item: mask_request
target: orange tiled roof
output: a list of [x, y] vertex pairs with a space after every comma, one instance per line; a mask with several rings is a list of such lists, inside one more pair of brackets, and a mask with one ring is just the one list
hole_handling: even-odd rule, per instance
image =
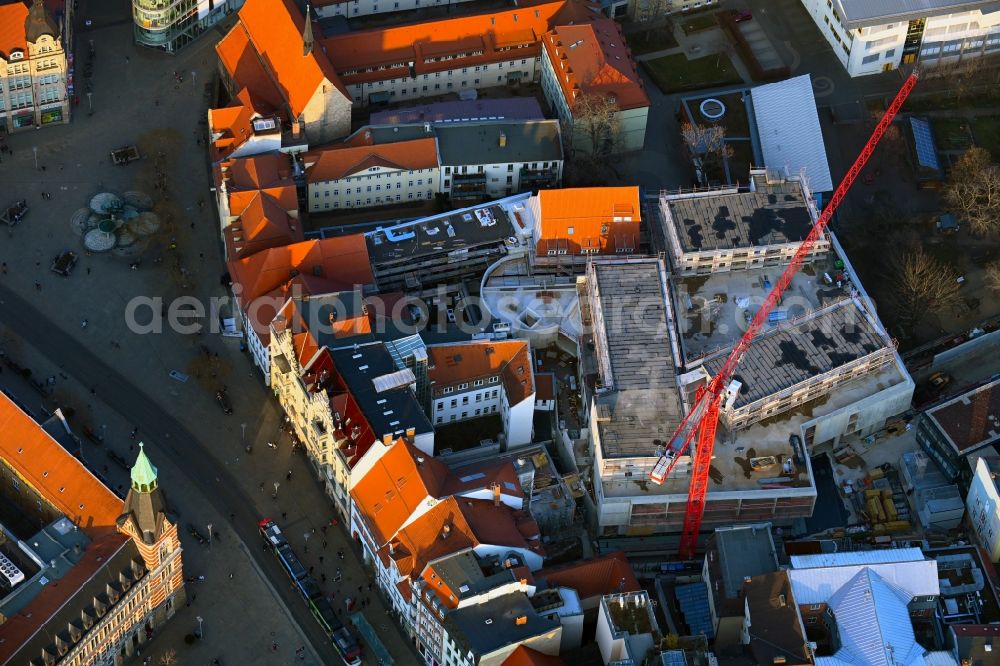
[[544, 569], [535, 573], [536, 579], [545, 579], [550, 587], [566, 587], [576, 590], [581, 600], [618, 592], [634, 592], [642, 589], [623, 551], [618, 551], [588, 560], [581, 561], [552, 569]]
[[487, 500], [447, 497], [397, 532], [394, 538], [380, 549], [379, 556], [383, 561], [394, 560], [401, 576], [419, 576], [425, 569], [428, 563], [441, 557], [483, 544], [519, 548], [541, 552], [540, 544], [524, 537], [518, 527], [519, 513], [502, 504], [498, 506]]
[[471, 383], [476, 379], [492, 377], [499, 374], [511, 405], [518, 403], [535, 392], [528, 343], [521, 341], [484, 341], [455, 344], [432, 345], [428, 347], [429, 366], [428, 377], [435, 384], [434, 392], [437, 397], [444, 387], [465, 383]]
[[217, 109], [209, 109], [208, 114], [209, 134], [214, 137], [218, 135], [216, 139], [212, 141], [212, 161], [215, 162], [225, 158], [243, 143], [252, 133], [252, 120], [254, 113], [252, 109], [242, 104], [238, 104]]
[[558, 656], [547, 655], [521, 644], [502, 662], [502, 666], [564, 666], [565, 662]]
[[565, 98], [571, 106], [577, 93], [612, 96], [620, 109], [631, 109], [649, 106], [650, 102], [619, 25], [609, 18], [600, 17], [587, 24], [571, 25], [559, 25], [546, 35], [543, 44], [554, 68]]
[[426, 455], [404, 439], [398, 439], [380, 458], [351, 491], [359, 512], [366, 518], [374, 539], [380, 547], [391, 539], [425, 499], [438, 497], [449, 473], [444, 464], [432, 456]]
[[365, 240], [362, 234], [352, 235], [305, 241], [286, 246], [267, 249], [245, 258], [228, 262], [230, 274], [234, 284], [240, 284], [239, 300], [245, 311], [250, 302], [279, 288], [298, 276], [303, 277], [302, 284], [308, 286], [311, 278], [320, 278], [328, 283], [326, 287], [328, 291], [338, 291], [372, 283], [373, 279]]
[[232, 159], [222, 163], [219, 168], [224, 170], [223, 177], [226, 181], [230, 197], [235, 191], [264, 189], [283, 186], [294, 186], [294, 182], [291, 177], [291, 168], [288, 156], [281, 153], [272, 153]]
[[539, 192], [540, 230], [537, 251], [537, 256], [546, 256], [548, 249], [566, 249], [569, 255], [579, 255], [583, 248], [598, 248], [601, 254], [615, 254], [618, 248], [637, 250], [641, 212], [638, 186], [621, 187], [601, 187], [543, 190]]
[[[252, 255], [263, 250], [292, 244], [302, 241], [303, 237], [301, 226], [296, 219], [291, 216], [288, 211], [297, 211], [297, 195], [294, 185], [286, 187], [248, 193], [236, 193], [230, 200], [230, 212], [239, 216], [239, 220], [227, 226], [224, 233], [228, 257], [239, 259]], [[249, 202], [243, 203], [249, 193]], [[233, 208], [234, 203], [238, 203], [238, 208]]]
[[5, 661], [75, 593], [129, 538], [117, 531], [116, 521], [124, 509], [124, 503], [90, 473], [82, 463], [66, 451], [5, 395], [0, 394], [0, 454], [5, 462], [18, 476], [83, 530], [91, 540], [81, 560], [56, 583], [47, 586], [20, 612], [8, 617], [0, 627], [0, 661]]
[[27, 5], [23, 2], [14, 2], [8, 4], [0, 5], [0, 54], [4, 59], [8, 59], [11, 52], [16, 49], [20, 49], [27, 55], [27, 45], [25, 29], [25, 21], [29, 13]]
[[366, 170], [373, 166], [382, 166], [390, 169], [413, 170], [437, 168], [438, 164], [437, 141], [432, 137], [375, 145], [341, 146], [309, 152], [303, 156], [303, 161], [308, 165], [306, 174], [308, 182], [312, 183], [338, 180]]
[[[500, 484], [502, 494], [522, 496], [523, 491], [513, 465], [510, 459], [503, 459], [498, 461], [494, 460], [457, 467], [452, 470], [452, 474], [445, 488], [445, 494], [452, 495], [479, 489], [490, 488], [495, 483]], [[469, 479], [463, 482], [463, 478]]]
[[[413, 62], [415, 73], [419, 74], [504, 60], [520, 59], [539, 55], [542, 36], [554, 25], [564, 22], [588, 20], [596, 14], [591, 5], [573, 0], [559, 0], [507, 10], [341, 34], [328, 38], [323, 42], [339, 75], [347, 83], [398, 78], [408, 72], [408, 63]], [[446, 55], [464, 55], [460, 58], [431, 62], [427, 60]], [[365, 72], [369, 67], [378, 71]]]
[[287, 108], [278, 85], [265, 68], [264, 62], [258, 55], [251, 44], [250, 37], [243, 23], [239, 20], [234, 26], [216, 45], [216, 52], [222, 65], [238, 88], [250, 90], [256, 98], [263, 100], [273, 108], [287, 114]]
[[[241, 87], [246, 86], [256, 93], [259, 87], [263, 97], [269, 101], [271, 89], [275, 89], [284, 101], [293, 119], [298, 117], [323, 85], [335, 85], [346, 98], [351, 99], [319, 44], [308, 54], [304, 54], [302, 37], [305, 19], [292, 0], [248, 0], [239, 11], [239, 20], [234, 28], [217, 46], [219, 56], [231, 76]], [[261, 78], [261, 72], [271, 83], [266, 85]], [[244, 33], [245, 37], [230, 37], [235, 33]]]

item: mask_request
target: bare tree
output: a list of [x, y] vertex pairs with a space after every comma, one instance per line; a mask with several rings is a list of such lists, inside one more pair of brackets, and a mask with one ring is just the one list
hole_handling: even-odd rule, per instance
[[170, 648], [159, 657], [158, 666], [176, 666], [177, 662], [177, 654], [175, 649]]
[[953, 166], [948, 183], [943, 192], [944, 201], [951, 211], [963, 221], [968, 223], [974, 234], [985, 234], [1000, 231], [1000, 168], [992, 164], [990, 154], [982, 148], [973, 145]]
[[985, 282], [994, 291], [1000, 292], [1000, 261], [989, 263], [985, 268]]
[[724, 126], [715, 124], [706, 125], [687, 123], [681, 125], [681, 137], [693, 159], [701, 159], [706, 166], [721, 166], [724, 160], [733, 156], [734, 152], [731, 146], [725, 141], [726, 133]]
[[956, 271], [929, 255], [917, 242], [908, 242], [898, 237], [890, 240], [890, 244], [895, 246], [890, 253], [886, 266], [886, 277], [890, 290], [890, 304], [902, 326], [909, 328], [924, 316], [927, 312], [940, 313], [961, 303], [960, 288]]
[[572, 109], [573, 120], [572, 129], [572, 151], [575, 157], [587, 157], [597, 162], [623, 151], [623, 138], [618, 105], [612, 96], [592, 93], [580, 94], [573, 102]]

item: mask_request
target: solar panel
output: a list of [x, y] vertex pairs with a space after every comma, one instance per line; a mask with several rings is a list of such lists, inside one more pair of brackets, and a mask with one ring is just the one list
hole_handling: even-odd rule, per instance
[[683, 585], [677, 586], [675, 590], [675, 594], [680, 604], [681, 611], [692, 635], [704, 634], [709, 640], [715, 637], [708, 599], [708, 592], [703, 582]]
[[929, 122], [923, 119], [914, 117], [910, 117], [912, 131], [915, 144], [918, 162], [921, 166], [938, 171], [940, 171], [940, 164], [937, 157], [935, 143]]

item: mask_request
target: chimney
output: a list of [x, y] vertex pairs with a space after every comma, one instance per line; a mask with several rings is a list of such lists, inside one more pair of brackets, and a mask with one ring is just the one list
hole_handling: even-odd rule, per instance
[[779, 594], [778, 598], [778, 602], [780, 607], [785, 607], [786, 605], [786, 598], [784, 594]]
[[424, 456], [419, 456], [419, 454], [416, 458], [416, 460], [418, 464], [418, 466], [421, 466], [424, 462], [425, 459]]
[[389, 541], [388, 546], [388, 551], [390, 556], [394, 555], [394, 543]]
[[504, 148], [502, 147], [506, 147], [507, 143], [507, 139], [506, 134], [502, 131], [501, 130], [499, 137], [499, 147]]
[[517, 626], [526, 625], [527, 623], [527, 618], [526, 614], [521, 616], [516, 617], [516, 624]]
[[303, 34], [303, 56], [309, 56], [312, 52], [314, 43], [311, 22], [311, 7], [307, 3]]
[[299, 120], [295, 119], [297, 120], [292, 121], [291, 126], [292, 136], [296, 138], [299, 136], [301, 129]]
[[328, 316], [328, 320], [331, 325], [335, 324], [336, 322], [336, 312], [333, 310], [331, 310]]
[[501, 501], [501, 488], [499, 483], [493, 483], [491, 487], [493, 492], [493, 498], [494, 506], [499, 506]]
[[441, 536], [441, 540], [447, 539], [450, 533], [451, 527], [450, 525], [446, 524], [442, 527]]
[[393, 434], [389, 433], [388, 434], [384, 434], [382, 438], [383, 444], [388, 447], [392, 444], [392, 435]]
[[415, 436], [415, 427], [408, 427], [405, 432], [406, 438], [410, 443], [413, 443]]

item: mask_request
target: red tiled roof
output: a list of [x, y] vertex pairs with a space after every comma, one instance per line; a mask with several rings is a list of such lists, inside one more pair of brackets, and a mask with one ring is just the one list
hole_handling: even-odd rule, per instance
[[536, 401], [550, 401], [555, 399], [555, 377], [553, 373], [535, 373], [536, 397]]
[[[351, 99], [319, 44], [305, 55], [302, 38], [305, 19], [292, 0], [248, 0], [239, 11], [239, 20], [234, 28], [217, 46], [217, 52], [232, 77], [239, 85], [248, 87], [270, 101], [270, 90], [276, 90], [286, 104], [292, 118], [297, 118], [324, 84], [336, 86], [346, 98]], [[245, 37], [232, 37], [233, 33], [244, 33]]]
[[449, 472], [443, 463], [432, 456], [428, 456], [403, 439], [399, 439], [385, 452], [351, 491], [359, 512], [366, 518], [377, 546], [381, 546], [394, 537], [400, 528], [426, 499], [439, 497]]
[[[311, 278], [320, 278], [325, 281], [328, 291], [338, 291], [372, 283], [373, 279], [365, 240], [362, 234], [352, 235], [305, 241], [286, 246], [267, 249], [245, 258], [228, 262], [230, 274], [234, 284], [240, 285], [239, 301], [244, 311], [252, 301], [281, 287], [297, 276], [304, 278], [300, 282], [307, 286]], [[274, 306], [275, 310], [283, 304], [283, 300]], [[322, 292], [309, 291], [314, 294]]]
[[83, 464], [64, 449], [5, 395], [0, 394], [0, 456], [25, 484], [32, 488], [83, 530], [91, 540], [82, 558], [60, 579], [46, 586], [19, 612], [7, 618], [0, 628], [0, 661], [6, 660], [76, 592], [129, 538], [117, 531], [116, 522], [124, 509], [124, 503], [99, 481]]
[[576, 188], [539, 191], [538, 202], [540, 210], [540, 237], [537, 243], [537, 256], [546, 256], [549, 249], [557, 250], [565, 249], [569, 255], [579, 255], [583, 248], [598, 248], [601, 254], [615, 254], [618, 248], [637, 250], [638, 246], [641, 211], [638, 186], [606, 187]]
[[437, 168], [438, 162], [437, 141], [432, 137], [376, 145], [340, 146], [307, 152], [302, 158], [307, 167], [306, 175], [309, 183], [339, 180], [376, 166], [400, 170], [416, 170]]
[[[551, 569], [544, 569], [535, 573], [536, 579], [545, 579], [550, 587], [566, 587], [576, 590], [581, 600], [618, 592], [636, 592], [642, 589], [623, 551], [617, 552]], [[620, 587], [623, 581], [625, 586]]]
[[565, 662], [558, 656], [547, 655], [521, 644], [502, 662], [502, 666], [564, 666]]
[[535, 392], [528, 343], [521, 341], [483, 341], [455, 344], [432, 345], [428, 347], [428, 377], [434, 384], [434, 395], [439, 396], [444, 387], [453, 387], [461, 383], [471, 383], [475, 380], [499, 375], [511, 405], [517, 404]]
[[[560, 0], [507, 10], [341, 34], [327, 38], [324, 43], [335, 67], [343, 80], [349, 83], [396, 78], [406, 74], [410, 61], [418, 74], [476, 65], [491, 62], [536, 57], [540, 51], [540, 41], [551, 26], [564, 22], [587, 20], [595, 15], [592, 5], [572, 0]], [[426, 62], [432, 57], [471, 54], [461, 58]], [[367, 73], [359, 70], [389, 66], [384, 70]], [[470, 55], [480, 51], [482, 55]]]
[[618, 107], [624, 110], [650, 106], [650, 101], [644, 90], [642, 80], [625, 42], [624, 36], [619, 25], [609, 18], [600, 17], [587, 24], [571, 25], [559, 25], [546, 35], [543, 43], [565, 98], [571, 107], [578, 93], [606, 96], [613, 96]]
[[13, 50], [20, 49], [27, 55], [27, 44], [25, 30], [25, 21], [28, 15], [28, 6], [23, 2], [14, 2], [8, 4], [0, 5], [0, 55], [5, 59], [9, 59], [9, 55]]

